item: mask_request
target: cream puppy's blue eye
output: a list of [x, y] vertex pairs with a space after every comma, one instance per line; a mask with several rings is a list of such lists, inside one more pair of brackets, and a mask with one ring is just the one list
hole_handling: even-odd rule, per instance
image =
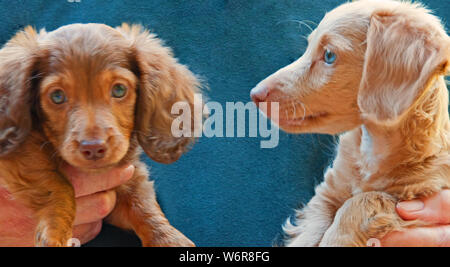
[[326, 50], [324, 54], [324, 61], [328, 64], [330, 65], [334, 63], [335, 62], [337, 57], [336, 54], [331, 51], [327, 49]]
[[50, 97], [53, 103], [58, 104], [62, 104], [67, 101], [67, 99], [65, 93], [61, 90], [60, 89], [53, 91], [50, 95]]

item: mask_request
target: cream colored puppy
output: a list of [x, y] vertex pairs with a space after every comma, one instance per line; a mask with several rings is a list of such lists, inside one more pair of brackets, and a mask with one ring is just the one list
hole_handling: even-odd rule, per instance
[[406, 223], [396, 214], [395, 207], [397, 201], [429, 196], [445, 188], [450, 188], [450, 129], [448, 109], [448, 94], [444, 78], [450, 62], [450, 39], [439, 20], [419, 4], [384, 0], [363, 0], [344, 4], [328, 13], [308, 38], [309, 44], [305, 53], [300, 59], [265, 79], [250, 93], [255, 102], [279, 102], [280, 115], [276, 122], [285, 131], [293, 133], [309, 132], [335, 134], [343, 132], [334, 162], [325, 174], [325, 181], [316, 188], [316, 194], [304, 209], [298, 212], [295, 225], [287, 224], [284, 229], [291, 238], [286, 242], [290, 246], [365, 246], [371, 238], [381, 239], [386, 233], [424, 224], [416, 221]]

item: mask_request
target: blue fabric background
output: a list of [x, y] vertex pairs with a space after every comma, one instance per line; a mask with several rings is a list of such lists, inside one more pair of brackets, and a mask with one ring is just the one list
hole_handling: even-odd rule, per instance
[[[188, 65], [193, 72], [203, 77], [210, 90], [206, 92], [210, 100], [221, 102], [250, 101], [249, 92], [256, 83], [279, 68], [292, 62], [302, 54], [307, 42], [300, 36], [309, 34], [308, 28], [299, 26], [298, 20], [320, 21], [324, 14], [344, 1], [336, 0], [155, 0], [116, 1], [84, 0], [72, 3], [65, 0], [42, 1], [18, 0], [12, 1], [0, 0], [0, 42], [4, 43], [18, 30], [27, 25], [53, 30], [62, 25], [79, 22], [94, 22], [117, 26], [123, 22], [140, 23], [159, 35], [174, 51], [181, 63]], [[192, 150], [172, 165], [160, 165], [147, 159], [156, 187], [159, 201], [170, 222], [189, 237], [199, 246], [271, 246], [279, 237], [281, 225], [300, 203], [307, 202], [312, 195], [314, 186], [321, 181], [324, 170], [334, 155], [334, 137], [314, 135], [297, 136], [280, 133], [280, 145], [273, 149], [260, 149], [260, 138], [201, 138]], [[140, 245], [135, 236], [106, 225], [100, 236], [88, 245], [95, 246], [127, 246]], [[423, 1], [445, 21], [450, 19], [450, 0], [427, 0]]]

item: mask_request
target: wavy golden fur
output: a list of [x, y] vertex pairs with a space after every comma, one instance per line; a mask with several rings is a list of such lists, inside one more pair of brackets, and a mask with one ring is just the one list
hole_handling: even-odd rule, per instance
[[[268, 77], [252, 90], [252, 96], [255, 102], [280, 102], [280, 117], [277, 123], [286, 131], [295, 133], [312, 132], [335, 134], [343, 132], [334, 162], [325, 174], [325, 181], [316, 188], [316, 194], [304, 209], [299, 212], [294, 225], [288, 222], [284, 228], [289, 237], [287, 246], [365, 246], [370, 238], [381, 239], [386, 233], [424, 224], [418, 221], [404, 222], [395, 212], [396, 201], [426, 197], [450, 187], [450, 129], [448, 109], [448, 93], [444, 77], [450, 68], [450, 39], [439, 20], [420, 4], [403, 1], [378, 0], [363, 0], [344, 4], [329, 12], [309, 37], [309, 44], [306, 52], [299, 60]], [[331, 64], [325, 63], [324, 54], [327, 50], [336, 53], [336, 61]]]
[[[31, 26], [16, 34], [0, 51], [0, 138], [0, 177], [4, 178], [0, 183], [18, 200], [34, 210], [38, 222], [35, 244], [43, 246], [65, 246], [72, 235], [71, 231], [76, 209], [73, 188], [66, 178], [60, 166], [67, 163], [88, 172], [99, 172], [115, 166], [132, 163], [136, 166], [134, 177], [127, 183], [117, 188], [117, 206], [107, 219], [110, 223], [136, 232], [145, 246], [193, 246], [192, 242], [169, 224], [156, 201], [153, 183], [148, 181], [148, 172], [145, 165], [138, 160], [141, 148], [155, 161], [170, 163], [177, 160], [193, 140], [192, 138], [174, 138], [171, 133], [171, 124], [175, 117], [170, 112], [174, 102], [183, 101], [193, 106], [195, 93], [199, 92], [199, 84], [195, 76], [174, 58], [170, 49], [162, 45], [160, 40], [139, 26], [124, 25], [114, 28], [100, 24], [72, 24], [47, 33], [44, 29], [38, 33]], [[119, 85], [119, 89], [126, 88], [124, 96], [112, 97], [112, 89]], [[58, 102], [58, 94], [64, 93], [63, 103], [54, 102], [55, 93]]]

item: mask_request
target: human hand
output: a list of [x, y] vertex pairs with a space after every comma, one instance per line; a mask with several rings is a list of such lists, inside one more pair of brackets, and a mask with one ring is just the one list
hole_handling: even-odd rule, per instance
[[397, 213], [405, 220], [413, 220], [418, 219], [427, 222], [432, 223], [432, 226], [424, 227], [411, 228], [401, 232], [393, 232], [386, 235], [381, 241], [382, 246], [443, 246], [450, 247], [450, 190], [443, 190], [443, 191], [427, 199], [401, 202], [397, 204]]
[[[70, 166], [65, 166], [64, 170], [68, 178], [73, 185], [75, 191], [77, 211], [74, 224], [73, 237], [79, 239], [82, 244], [86, 243], [95, 238], [101, 230], [102, 224], [102, 220], [113, 210], [116, 200], [116, 193], [112, 189], [124, 183], [132, 178], [135, 168], [131, 165], [120, 168], [115, 168], [105, 173], [93, 175], [81, 172], [75, 168]], [[33, 213], [28, 208], [14, 200], [12, 195], [5, 189], [0, 187], [0, 246], [34, 246], [34, 233], [37, 222], [34, 221], [32, 217]]]

